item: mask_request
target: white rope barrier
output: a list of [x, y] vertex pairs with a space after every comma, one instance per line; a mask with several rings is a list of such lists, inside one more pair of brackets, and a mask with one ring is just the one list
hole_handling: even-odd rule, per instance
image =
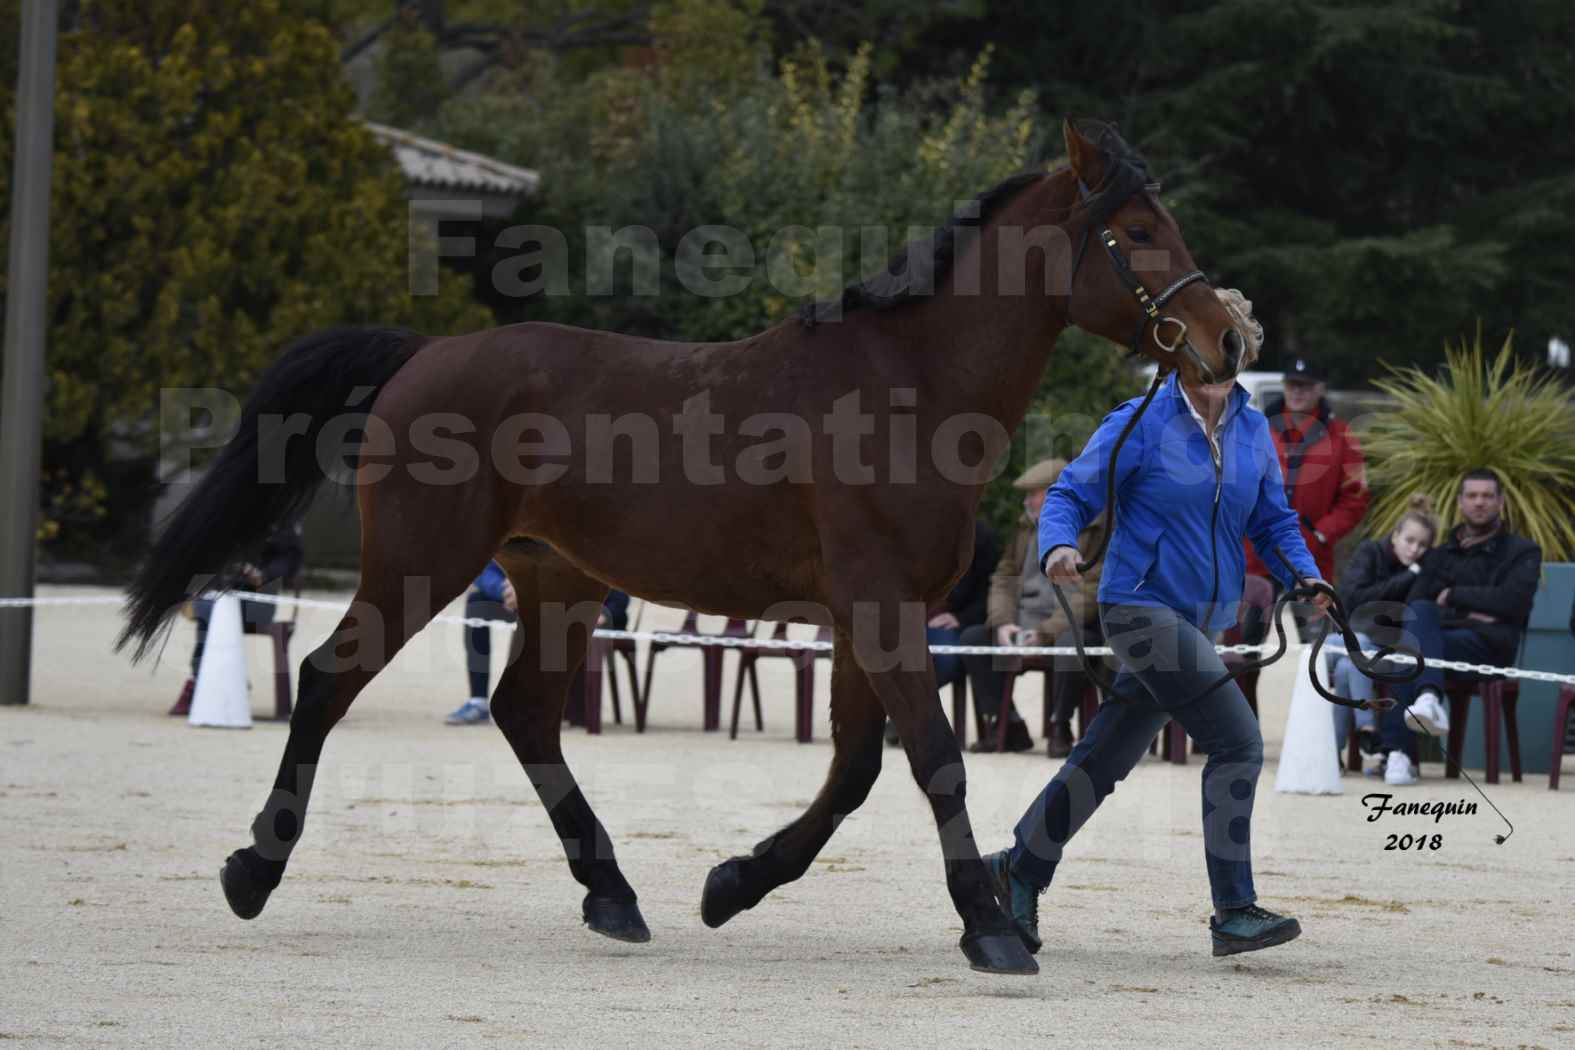
[[[687, 634], [658, 631], [630, 631], [599, 628], [594, 632], [599, 638], [644, 640], [665, 645], [702, 646], [741, 649], [831, 651], [833, 643], [826, 641], [742, 637], [711, 634]], [[1562, 674], [1546, 671], [1429, 658], [1428, 666], [1486, 676], [1575, 685], [1575, 674]], [[933, 654], [1043, 656], [1076, 656], [1075, 646], [987, 646], [933, 645], [928, 648]], [[100, 595], [77, 597], [0, 598], [0, 608], [43, 606], [121, 605], [124, 598]], [[251, 592], [230, 592], [246, 601], [343, 612], [345, 603]], [[489, 628], [503, 621], [473, 617], [437, 615], [430, 622]], [[1259, 645], [1215, 645], [1218, 654], [1259, 655], [1275, 647], [1266, 642]], [[1091, 656], [1114, 655], [1109, 646], [1087, 646], [1084, 651]], [[1344, 646], [1332, 641], [1321, 650], [1326, 655], [1346, 655]], [[1411, 664], [1415, 659], [1398, 653], [1385, 658], [1387, 662]]]

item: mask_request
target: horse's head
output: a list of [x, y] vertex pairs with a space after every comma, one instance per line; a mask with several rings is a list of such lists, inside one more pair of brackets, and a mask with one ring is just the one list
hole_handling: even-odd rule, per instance
[[1224, 382], [1248, 364], [1246, 336], [1196, 266], [1174, 218], [1159, 201], [1145, 161], [1109, 126], [1093, 121], [1067, 122], [1062, 126], [1071, 168], [1078, 182], [1083, 230], [1073, 234], [1079, 240], [1067, 313], [1074, 324], [1154, 359], [1162, 370], [1179, 369], [1186, 380], [1203, 383]]

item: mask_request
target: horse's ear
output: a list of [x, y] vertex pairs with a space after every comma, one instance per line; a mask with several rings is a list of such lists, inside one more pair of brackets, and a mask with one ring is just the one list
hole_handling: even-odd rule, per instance
[[1090, 189], [1098, 188], [1104, 180], [1106, 163], [1103, 149], [1083, 134], [1071, 119], [1063, 119], [1063, 134], [1070, 165], [1083, 184]]

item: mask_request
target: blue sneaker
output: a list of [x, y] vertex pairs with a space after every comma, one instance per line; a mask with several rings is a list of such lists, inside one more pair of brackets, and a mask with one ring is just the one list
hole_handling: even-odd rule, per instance
[[1012, 919], [1018, 935], [1030, 953], [1038, 953], [1042, 946], [1038, 928], [1038, 898], [1044, 891], [1030, 885], [1009, 871], [1009, 850], [1003, 850], [982, 857], [990, 876], [993, 888], [1000, 902]]
[[1263, 949], [1285, 943], [1298, 937], [1302, 930], [1294, 917], [1279, 915], [1251, 904], [1243, 908], [1227, 910], [1223, 920], [1215, 916], [1210, 921], [1214, 957], [1222, 956]]
[[490, 710], [487, 700], [479, 698], [471, 698], [445, 718], [445, 725], [470, 725], [486, 723], [490, 721]]

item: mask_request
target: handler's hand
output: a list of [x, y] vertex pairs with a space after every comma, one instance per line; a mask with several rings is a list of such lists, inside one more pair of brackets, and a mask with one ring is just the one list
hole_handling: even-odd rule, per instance
[[[1316, 608], [1319, 617], [1325, 616], [1332, 603], [1331, 597], [1326, 593], [1320, 593], [1309, 603]], [[1314, 579], [1311, 583], [1329, 586], [1326, 581], [1320, 579]]]
[[1045, 574], [1052, 581], [1058, 583], [1074, 583], [1081, 581], [1081, 576], [1076, 567], [1082, 559], [1078, 550], [1074, 547], [1062, 546], [1056, 548], [1047, 558], [1044, 565]]
[[1022, 630], [1017, 624], [1003, 624], [998, 627], [996, 633], [996, 645], [1004, 647], [1017, 645]]
[[503, 605], [510, 612], [517, 613], [517, 596], [511, 581], [505, 579], [502, 589]]

